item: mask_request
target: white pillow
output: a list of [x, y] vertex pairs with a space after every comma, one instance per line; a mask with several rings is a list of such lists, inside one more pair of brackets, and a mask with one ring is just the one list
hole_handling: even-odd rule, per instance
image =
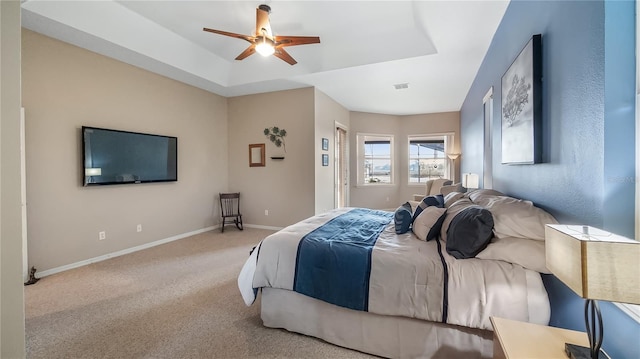
[[447, 208], [458, 200], [464, 197], [464, 193], [456, 192], [451, 192], [444, 196], [444, 204], [445, 208]]
[[[429, 206], [420, 213], [414, 221], [412, 227], [413, 231], [419, 239], [426, 241], [426, 240], [435, 238], [440, 230], [441, 229], [436, 227], [437, 224], [442, 225], [442, 220], [439, 219], [445, 215], [446, 209], [433, 206]], [[430, 237], [429, 234], [433, 227], [433, 232]]]
[[476, 203], [490, 210], [494, 219], [494, 233], [498, 238], [511, 237], [526, 238], [530, 239], [541, 240], [545, 240], [545, 224], [558, 224], [557, 220], [547, 212], [539, 208], [534, 206], [532, 202], [511, 197], [505, 196], [485, 196]]
[[462, 193], [464, 192], [464, 188], [463, 188], [461, 183], [456, 183], [458, 184], [455, 184], [444, 186], [441, 187], [441, 194], [445, 196], [450, 193], [453, 192], [457, 192]]
[[483, 201], [488, 198], [492, 198], [496, 196], [504, 196], [506, 195], [498, 191], [490, 189], [477, 189], [467, 193], [466, 195], [475, 203], [484, 206]]
[[545, 242], [528, 239], [512, 237], [506, 237], [504, 238], [494, 238], [490, 244], [482, 251], [476, 255], [476, 258], [491, 260], [500, 260], [516, 264], [528, 269], [547, 274], [552, 273], [546, 268], [545, 249]]

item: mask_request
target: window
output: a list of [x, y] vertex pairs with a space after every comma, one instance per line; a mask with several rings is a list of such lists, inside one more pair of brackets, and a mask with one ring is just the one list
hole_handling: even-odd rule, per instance
[[362, 185], [393, 184], [393, 136], [387, 135], [380, 135], [358, 134], [358, 183]]
[[452, 152], [448, 149], [453, 141], [453, 135], [448, 134], [446, 135], [420, 136], [409, 136], [409, 141], [408, 145], [409, 149], [409, 161], [408, 166], [409, 172], [408, 177], [409, 179], [408, 184], [421, 184], [431, 179], [442, 178], [451, 178], [451, 161], [446, 154]]

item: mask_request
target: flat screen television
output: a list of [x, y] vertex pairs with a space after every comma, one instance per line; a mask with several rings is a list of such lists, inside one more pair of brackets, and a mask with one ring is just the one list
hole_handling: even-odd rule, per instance
[[99, 128], [82, 126], [83, 152], [83, 186], [162, 182], [177, 181], [177, 138], [175, 137]]

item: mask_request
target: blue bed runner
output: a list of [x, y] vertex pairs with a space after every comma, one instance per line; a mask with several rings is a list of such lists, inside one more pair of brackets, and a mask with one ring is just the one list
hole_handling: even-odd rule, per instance
[[296, 292], [333, 304], [351, 309], [364, 311], [368, 311], [369, 279], [371, 268], [371, 253], [379, 235], [393, 218], [393, 213], [367, 209], [357, 208], [332, 219], [305, 236], [299, 243], [296, 261], [296, 270], [293, 287]]

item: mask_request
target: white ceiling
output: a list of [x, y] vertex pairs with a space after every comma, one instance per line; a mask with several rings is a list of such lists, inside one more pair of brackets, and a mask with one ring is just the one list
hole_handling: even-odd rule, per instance
[[[314, 86], [351, 111], [357, 111], [400, 115], [454, 111], [459, 110], [508, 4], [508, 0], [492, 1], [253, 1], [133, 1], [89, 0], [79, 1], [27, 0], [22, 3], [22, 25], [26, 28], [227, 97], [296, 88]], [[270, 22], [274, 35], [319, 36], [322, 43], [289, 47], [285, 49], [299, 62], [292, 66], [273, 56], [265, 58], [255, 54], [242, 61], [233, 60], [250, 44], [246, 41], [202, 31], [203, 27], [250, 35], [255, 28], [256, 7], [263, 3], [271, 6]], [[396, 90], [393, 85], [408, 82], [408, 89]]]

